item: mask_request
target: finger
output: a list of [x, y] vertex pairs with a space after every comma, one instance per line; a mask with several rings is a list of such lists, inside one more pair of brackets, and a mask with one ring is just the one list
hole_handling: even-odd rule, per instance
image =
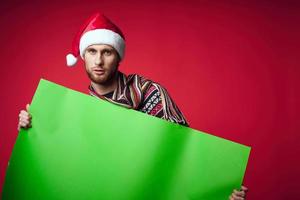
[[25, 129], [29, 128], [29, 124], [21, 121], [19, 124], [20, 124], [21, 128], [25, 128]]
[[25, 128], [26, 126], [27, 125], [23, 122], [19, 122], [19, 124], [21, 128]]
[[26, 123], [26, 124], [30, 124], [32, 122], [28, 119], [20, 119], [20, 121]]
[[33, 118], [32, 117], [30, 113], [29, 110], [26, 112], [29, 118]]
[[28, 103], [26, 106], [26, 109], [29, 113], [29, 109], [30, 105]]
[[241, 197], [245, 197], [245, 192], [243, 191], [234, 190], [233, 193], [237, 196]]
[[31, 115], [25, 112], [23, 112], [19, 114], [19, 118], [21, 119], [22, 118], [30, 119], [31, 117]]
[[28, 113], [24, 110], [22, 110], [21, 109], [20, 114]]
[[29, 116], [29, 113], [27, 111], [23, 110], [21, 110], [20, 115], [23, 116]]
[[26, 121], [30, 122], [32, 120], [27, 116], [21, 116], [20, 118], [19, 116], [19, 121]]
[[29, 124], [30, 124], [29, 120], [25, 119], [20, 119], [20, 122], [28, 125]]
[[19, 113], [19, 118], [29, 118], [29, 117], [28, 113], [21, 113], [20, 115]]
[[236, 195], [233, 193], [232, 192], [232, 196], [234, 200], [244, 200], [244, 198], [242, 197], [240, 197]]
[[241, 190], [247, 192], [249, 189], [246, 187], [242, 185], [241, 188]]

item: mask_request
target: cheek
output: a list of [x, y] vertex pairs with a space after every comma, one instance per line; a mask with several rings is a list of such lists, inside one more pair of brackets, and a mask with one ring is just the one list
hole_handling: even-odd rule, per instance
[[112, 71], [114, 71], [116, 67], [116, 61], [115, 63], [113, 59], [107, 59], [105, 65], [107, 69], [107, 70]]
[[87, 58], [89, 57], [85, 58], [84, 62], [85, 64], [86, 69], [90, 69], [93, 65], [93, 61], [92, 58]]

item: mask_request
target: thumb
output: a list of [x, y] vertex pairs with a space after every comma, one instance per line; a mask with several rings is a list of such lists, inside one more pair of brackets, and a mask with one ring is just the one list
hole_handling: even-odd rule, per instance
[[29, 112], [29, 106], [31, 105], [27, 104], [26, 107], [27, 112]]

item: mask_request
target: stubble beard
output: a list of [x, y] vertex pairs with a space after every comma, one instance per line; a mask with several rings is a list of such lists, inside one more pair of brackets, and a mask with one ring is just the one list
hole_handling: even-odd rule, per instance
[[92, 71], [88, 70], [86, 70], [88, 76], [91, 81], [96, 84], [103, 85], [103, 86], [111, 84], [117, 77], [118, 73], [118, 67], [116, 67], [116, 69], [110, 73], [108, 75], [106, 70], [105, 73], [103, 75], [99, 76], [95, 75]]

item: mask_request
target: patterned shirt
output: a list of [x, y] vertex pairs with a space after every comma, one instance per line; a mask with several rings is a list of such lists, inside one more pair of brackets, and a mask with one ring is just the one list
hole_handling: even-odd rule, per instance
[[154, 116], [176, 123], [186, 126], [189, 126], [185, 118], [174, 102], [169, 95], [165, 88], [158, 84], [137, 74], [132, 74], [127, 76], [121, 72], [119, 72], [118, 77], [118, 81], [117, 88], [113, 91], [109, 93], [103, 95], [99, 95], [90, 84], [89, 91], [92, 96], [106, 100], [115, 104], [120, 105], [124, 107], [137, 110], [148, 114]]

